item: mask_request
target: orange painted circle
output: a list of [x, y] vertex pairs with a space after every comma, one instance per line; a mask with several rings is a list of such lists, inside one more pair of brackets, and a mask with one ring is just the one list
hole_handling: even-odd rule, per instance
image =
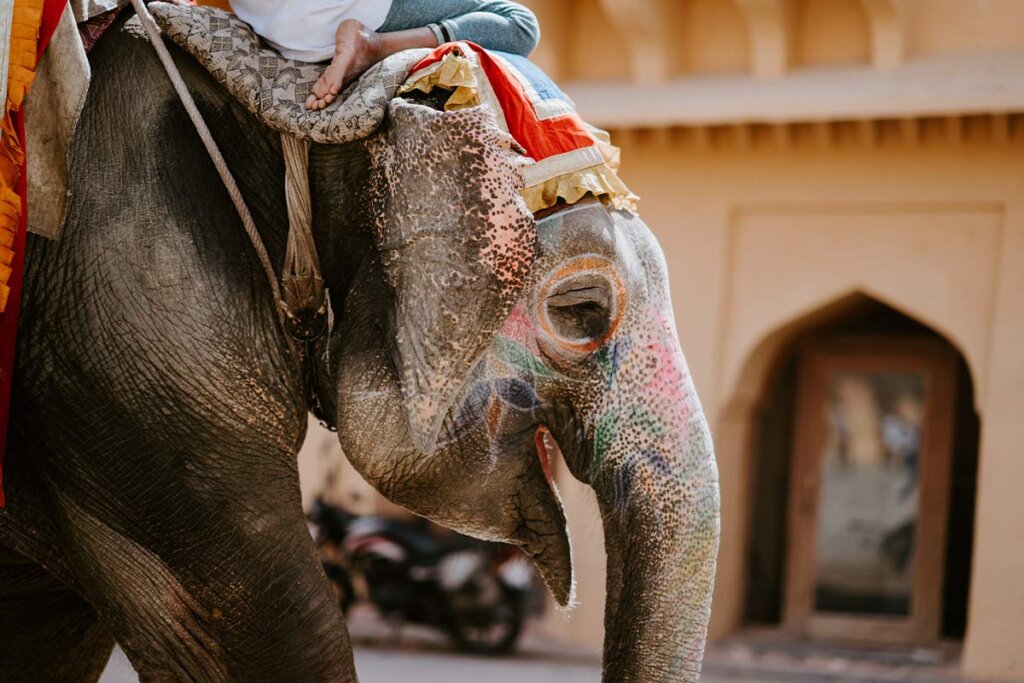
[[[584, 255], [569, 260], [552, 273], [539, 288], [535, 305], [537, 321], [545, 334], [558, 348], [568, 352], [581, 353], [589, 353], [600, 347], [616, 330], [626, 303], [626, 293], [617, 270], [612, 262], [603, 256], [593, 255]], [[589, 273], [605, 277], [612, 286], [614, 303], [608, 327], [599, 337], [582, 339], [569, 339], [561, 335], [554, 329], [544, 304], [553, 290], [568, 279]]]

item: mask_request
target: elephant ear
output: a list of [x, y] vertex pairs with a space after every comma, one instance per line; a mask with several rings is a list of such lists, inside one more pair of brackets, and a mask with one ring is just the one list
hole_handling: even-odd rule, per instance
[[434, 452], [442, 423], [472, 370], [491, 343], [521, 293], [536, 254], [536, 225], [520, 193], [523, 183], [522, 168], [529, 162], [513, 150], [519, 146], [497, 127], [492, 113], [485, 106], [446, 113], [398, 99], [390, 104], [388, 132], [371, 144], [377, 244], [384, 277], [393, 290], [390, 324], [393, 335], [391, 347], [402, 390], [410, 433], [417, 449], [428, 454]]

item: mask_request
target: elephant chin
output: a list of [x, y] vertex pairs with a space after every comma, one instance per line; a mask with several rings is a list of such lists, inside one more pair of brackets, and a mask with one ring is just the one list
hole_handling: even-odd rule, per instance
[[[542, 432], [518, 454], [502, 453], [503, 466], [495, 467], [485, 449], [466, 449], [456, 441], [441, 444], [430, 456], [416, 449], [406, 431], [397, 384], [388, 383], [386, 389], [347, 391], [339, 393], [339, 415], [350, 414], [357, 410], [368, 419], [339, 420], [339, 437], [345, 453], [355, 469], [387, 499], [438, 524], [473, 537], [518, 546], [530, 557], [545, 585], [560, 605], [565, 606], [572, 602], [574, 582], [566, 520], [559, 494], [551, 476]], [[368, 423], [376, 425], [371, 431], [361, 426]], [[479, 463], [466, 462], [473, 457], [480, 457]]]

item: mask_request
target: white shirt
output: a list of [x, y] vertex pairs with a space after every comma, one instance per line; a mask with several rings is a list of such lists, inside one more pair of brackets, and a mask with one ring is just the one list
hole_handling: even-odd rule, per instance
[[357, 19], [374, 31], [383, 24], [390, 10], [392, 0], [229, 0], [236, 15], [251, 26], [253, 30], [286, 58], [309, 62], [318, 62], [330, 59], [335, 54], [335, 32], [343, 19]]

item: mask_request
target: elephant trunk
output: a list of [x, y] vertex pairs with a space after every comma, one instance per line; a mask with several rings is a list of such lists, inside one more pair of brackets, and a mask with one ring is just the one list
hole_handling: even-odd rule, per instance
[[709, 618], [718, 537], [717, 486], [713, 465], [694, 472], [686, 480], [662, 473], [663, 482], [652, 481], [635, 501], [619, 502], [622, 480], [633, 475], [627, 465], [610, 474], [609, 481], [597, 485], [599, 504], [604, 524], [608, 562], [604, 680], [625, 682], [698, 681]]
[[658, 338], [635, 343], [598, 406], [593, 437], [585, 451], [593, 455], [580, 474], [595, 489], [604, 525], [608, 561], [604, 659], [604, 682], [698, 682], [708, 626], [719, 536], [719, 498], [717, 472], [709, 430], [672, 328]]

